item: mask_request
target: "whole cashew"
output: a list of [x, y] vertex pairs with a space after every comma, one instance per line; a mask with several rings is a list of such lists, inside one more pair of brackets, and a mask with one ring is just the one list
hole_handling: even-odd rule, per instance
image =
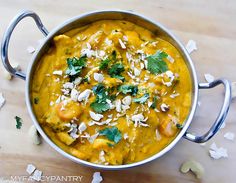
[[186, 173], [190, 171], [192, 171], [198, 179], [201, 179], [204, 173], [204, 169], [202, 165], [200, 163], [193, 160], [191, 160], [184, 162], [181, 166], [180, 170], [182, 173]]

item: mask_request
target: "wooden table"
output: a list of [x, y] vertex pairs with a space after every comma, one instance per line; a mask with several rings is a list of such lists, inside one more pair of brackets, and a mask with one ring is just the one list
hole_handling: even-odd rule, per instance
[[[136, 0], [126, 0], [114, 1], [96, 0], [82, 1], [77, 0], [67, 1], [62, 0], [52, 1], [43, 0], [39, 1], [34, 0], [30, 1], [24, 0], [19, 1], [15, 0], [8, 1], [0, 0], [0, 15], [1, 19], [0, 36], [1, 36], [12, 18], [22, 9], [29, 9], [38, 13], [48, 30], [52, 30], [55, 26], [72, 17], [88, 11], [106, 9], [116, 8], [135, 11], [162, 23], [174, 33], [185, 44], [191, 38], [197, 42], [198, 50], [191, 55], [193, 59], [198, 75], [199, 81], [204, 81], [203, 77], [204, 73], [210, 73], [216, 77], [224, 77], [236, 82], [236, 56], [235, 52], [236, 48], [236, 1], [232, 0], [174, 0], [168, 1], [154, 0], [144, 1]], [[24, 92], [25, 82], [16, 78], [11, 81], [4, 80], [1, 67], [0, 78], [0, 92], [3, 92], [6, 99], [6, 104], [0, 111], [0, 177], [4, 177], [9, 179], [10, 175], [28, 175], [25, 171], [27, 164], [32, 163], [46, 175], [83, 175], [82, 182], [91, 182], [94, 169], [85, 167], [72, 162], [59, 154], [44, 142], [39, 146], [31, 144], [27, 132], [32, 123], [26, 108]], [[236, 103], [234, 99], [226, 121], [227, 125], [211, 140], [205, 146], [201, 146], [183, 139], [168, 153], [161, 158], [153, 162], [140, 167], [122, 171], [101, 171], [105, 182], [156, 182], [160, 183], [175, 182], [200, 182], [191, 173], [183, 174], [179, 173], [179, 168], [182, 162], [189, 159], [194, 159], [202, 163], [205, 168], [205, 174], [201, 182], [213, 183], [217, 182], [234, 183], [236, 178], [235, 170], [236, 168], [236, 149], [235, 142], [227, 141], [223, 136], [225, 132], [229, 131], [236, 132], [236, 127], [235, 123], [236, 119], [235, 115]], [[30, 45], [37, 47], [37, 42], [42, 36], [37, 29], [31, 19], [26, 19], [18, 26], [13, 35], [10, 47], [10, 58], [18, 62], [25, 71], [31, 56], [25, 49]], [[196, 112], [195, 117], [189, 130], [196, 133], [202, 133], [207, 131], [217, 115], [222, 103], [223, 95], [223, 88], [219, 87], [214, 89], [201, 91], [200, 96], [201, 105]], [[229, 156], [228, 159], [213, 160], [208, 155], [209, 146], [213, 141], [218, 145], [227, 148]], [[22, 116], [23, 122], [22, 129], [16, 130], [14, 116]]]

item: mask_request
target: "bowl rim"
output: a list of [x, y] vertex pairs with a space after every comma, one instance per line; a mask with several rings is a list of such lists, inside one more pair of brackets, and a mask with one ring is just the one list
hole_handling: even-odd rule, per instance
[[[182, 137], [184, 135], [192, 121], [196, 109], [198, 98], [198, 82], [195, 68], [189, 54], [177, 37], [161, 24], [145, 16], [135, 12], [116, 9], [111, 9], [109, 10], [101, 10], [84, 13], [69, 19], [56, 27], [47, 35], [42, 43], [35, 52], [29, 64], [27, 69], [26, 80], [26, 86], [25, 84], [26, 93], [25, 91], [27, 109], [28, 109], [30, 116], [33, 121], [33, 123], [44, 140], [54, 149], [62, 155], [67, 158], [77, 163], [90, 167], [107, 170], [118, 170], [125, 169], [142, 165], [157, 159], [172, 149]], [[192, 104], [188, 115], [185, 121], [185, 124], [183, 128], [179, 133], [167, 146], [157, 153], [143, 160], [136, 162], [128, 164], [120, 165], [103, 165], [89, 162], [78, 158], [68, 153], [55, 144], [47, 135], [41, 127], [38, 122], [32, 108], [30, 97], [31, 76], [33, 72], [32, 69], [36, 59], [40, 51], [47, 42], [59, 32], [63, 28], [74, 22], [79, 19], [98, 14], [102, 13], [119, 13], [123, 14], [136, 16], [136, 17], [154, 25], [163, 31], [172, 39], [173, 39], [178, 46], [180, 50], [185, 57], [185, 61], [187, 61], [189, 65], [188, 68], [191, 74], [192, 84]], [[106, 19], [109, 20], [109, 18]]]

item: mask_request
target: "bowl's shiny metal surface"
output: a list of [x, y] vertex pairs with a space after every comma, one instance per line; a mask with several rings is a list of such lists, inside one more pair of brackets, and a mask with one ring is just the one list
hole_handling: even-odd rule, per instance
[[[14, 18], [4, 35], [1, 50], [3, 64], [10, 73], [18, 77], [26, 80], [26, 101], [27, 107], [34, 124], [41, 135], [45, 140], [49, 144], [57, 151], [73, 161], [84, 165], [98, 168], [114, 170], [119, 169], [123, 169], [138, 166], [159, 158], [173, 148], [176, 144], [183, 136], [189, 140], [200, 143], [208, 140], [218, 131], [226, 116], [229, 108], [231, 97], [231, 93], [230, 82], [224, 79], [215, 80], [213, 83], [202, 83], [198, 84], [196, 73], [193, 63], [188, 53], [185, 48], [173, 34], [159, 23], [151, 20], [141, 15], [129, 11], [115, 10], [108, 10], [104, 11], [99, 11], [87, 13], [73, 18], [58, 26], [49, 33], [45, 27], [44, 27], [39, 18], [34, 12], [28, 11], [24, 11]], [[130, 164], [120, 165], [101, 165], [88, 162], [75, 157], [67, 153], [55, 144], [45, 133], [39, 124], [33, 111], [30, 99], [30, 92], [32, 80], [32, 76], [37, 65], [41, 57], [50, 46], [50, 44], [54, 36], [64, 33], [72, 29], [80, 27], [99, 20], [108, 20], [106, 19], [119, 20], [126, 20], [134, 23], [151, 31], [160, 37], [170, 42], [181, 54], [185, 61], [190, 73], [192, 81], [192, 102], [190, 112], [186, 119], [184, 127], [172, 142], [158, 153], [144, 160]], [[32, 17], [35, 20], [38, 27], [41, 31], [46, 36], [44, 41], [34, 54], [30, 64], [29, 63], [27, 74], [22, 73], [13, 69], [10, 64], [8, 58], [8, 46], [11, 34], [18, 22], [28, 16]], [[197, 104], [199, 88], [211, 88], [220, 84], [224, 84], [225, 88], [225, 96], [224, 103], [216, 121], [208, 132], [201, 136], [196, 136], [189, 133], [187, 131], [195, 112]]]

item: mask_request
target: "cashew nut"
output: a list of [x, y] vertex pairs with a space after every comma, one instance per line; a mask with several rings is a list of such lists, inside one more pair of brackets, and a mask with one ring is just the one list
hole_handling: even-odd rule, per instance
[[39, 135], [37, 130], [33, 124], [29, 129], [28, 133], [31, 141], [32, 141], [32, 143], [37, 145], [41, 144], [41, 139]]
[[232, 82], [231, 84], [232, 90], [232, 98], [235, 98], [236, 96], [236, 82]]
[[186, 173], [190, 171], [192, 171], [198, 179], [201, 179], [204, 173], [204, 169], [202, 165], [200, 163], [193, 160], [191, 160], [184, 162], [181, 166], [180, 170], [182, 173]]

